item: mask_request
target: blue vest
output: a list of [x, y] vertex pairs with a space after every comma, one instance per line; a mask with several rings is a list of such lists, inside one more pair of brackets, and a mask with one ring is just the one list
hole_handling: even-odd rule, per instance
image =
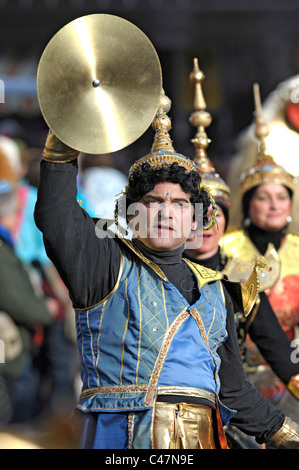
[[[201, 298], [193, 305], [189, 305], [186, 300], [180, 293], [167, 279], [159, 267], [147, 259], [129, 241], [123, 240], [136, 254], [134, 262], [122, 251], [120, 271], [116, 285], [110, 294], [96, 305], [84, 310], [76, 310], [77, 335], [82, 367], [81, 375], [83, 386], [78, 408], [84, 411], [103, 413], [127, 412], [132, 415], [138, 411], [147, 411], [148, 418], [143, 421], [141, 442], [148, 448], [151, 432], [152, 412], [157, 394], [174, 389], [179, 394], [201, 396], [202, 391], [213, 396], [217, 396], [220, 388], [218, 373], [220, 360], [217, 350], [227, 337], [226, 324], [226, 309], [220, 274], [185, 260], [196, 275]], [[224, 422], [228, 422], [234, 412], [221, 405], [220, 410]], [[135, 429], [136, 436], [139, 430]]]

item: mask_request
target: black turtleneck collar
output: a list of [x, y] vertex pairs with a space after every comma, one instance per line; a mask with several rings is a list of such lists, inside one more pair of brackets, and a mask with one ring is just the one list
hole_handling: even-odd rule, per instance
[[276, 250], [280, 248], [283, 237], [284, 236], [285, 228], [277, 231], [266, 231], [259, 228], [255, 225], [251, 223], [247, 230], [249, 236], [251, 240], [257, 248], [262, 255], [264, 255], [267, 249], [269, 243], [273, 244]]
[[166, 276], [169, 282], [173, 284], [187, 301], [192, 306], [198, 299], [200, 295], [197, 286], [197, 282], [194, 274], [185, 261], [183, 261], [183, 253], [186, 245], [173, 250], [163, 251], [156, 251], [146, 246], [138, 240], [134, 238], [133, 243], [139, 251], [151, 261], [160, 267]]
[[157, 251], [150, 248], [145, 245], [137, 239], [133, 239], [133, 243], [144, 256], [153, 262], [158, 265], [176, 265], [182, 263], [182, 255], [185, 248], [185, 245], [176, 249], [172, 250], [162, 251]]

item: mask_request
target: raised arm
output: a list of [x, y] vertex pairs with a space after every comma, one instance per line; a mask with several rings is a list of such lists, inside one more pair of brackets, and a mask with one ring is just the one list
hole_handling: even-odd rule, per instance
[[78, 167], [77, 162], [78, 152], [66, 146], [50, 131], [47, 139], [40, 170], [40, 177], [37, 201], [35, 209], [35, 221], [37, 226], [43, 234], [46, 251], [49, 257], [57, 269], [62, 279], [69, 290], [70, 296], [75, 308], [82, 308], [89, 307], [100, 301], [114, 286], [119, 267], [120, 252], [115, 240], [107, 237], [103, 238], [97, 238], [94, 221], [80, 205], [77, 201], [77, 179]]

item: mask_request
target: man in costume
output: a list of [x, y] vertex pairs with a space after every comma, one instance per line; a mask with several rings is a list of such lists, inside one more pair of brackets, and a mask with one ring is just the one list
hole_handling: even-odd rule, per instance
[[[169, 136], [170, 120], [166, 114], [170, 108], [169, 100], [162, 96], [161, 103], [152, 125], [156, 133], [151, 152], [131, 165], [125, 194], [128, 211], [137, 202], [139, 211], [147, 215], [145, 230], [138, 232], [135, 225], [132, 240], [119, 236], [104, 236], [103, 232], [95, 231], [94, 222], [76, 201], [77, 151], [66, 146], [50, 131], [45, 147], [35, 214], [36, 224], [43, 233], [46, 250], [68, 288], [76, 313], [78, 343], [82, 365], [82, 392], [77, 407], [85, 417], [81, 446], [96, 448], [173, 449], [226, 448], [222, 425], [230, 421], [247, 433], [255, 436], [258, 442], [267, 442], [274, 447], [299, 447], [298, 426], [269, 403], [245, 378], [238, 347], [234, 321], [234, 312], [242, 308], [242, 294], [240, 285], [225, 281], [220, 273], [208, 270], [182, 259], [182, 254], [191, 230], [195, 229], [194, 210], [196, 203], [203, 204], [203, 222], [208, 229], [214, 221], [207, 219], [207, 209], [211, 202], [209, 195], [201, 186], [201, 180], [195, 165], [191, 160], [175, 152]], [[132, 226], [134, 219], [132, 212], [126, 212], [126, 217]], [[123, 205], [118, 203], [118, 213]]]

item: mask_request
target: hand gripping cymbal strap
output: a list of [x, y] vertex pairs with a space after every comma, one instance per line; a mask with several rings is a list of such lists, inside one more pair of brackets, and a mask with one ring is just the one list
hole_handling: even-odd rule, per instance
[[63, 163], [68, 162], [78, 157], [79, 152], [69, 147], [60, 141], [54, 133], [50, 130], [48, 134], [43, 153], [43, 159], [50, 162], [59, 163]]

